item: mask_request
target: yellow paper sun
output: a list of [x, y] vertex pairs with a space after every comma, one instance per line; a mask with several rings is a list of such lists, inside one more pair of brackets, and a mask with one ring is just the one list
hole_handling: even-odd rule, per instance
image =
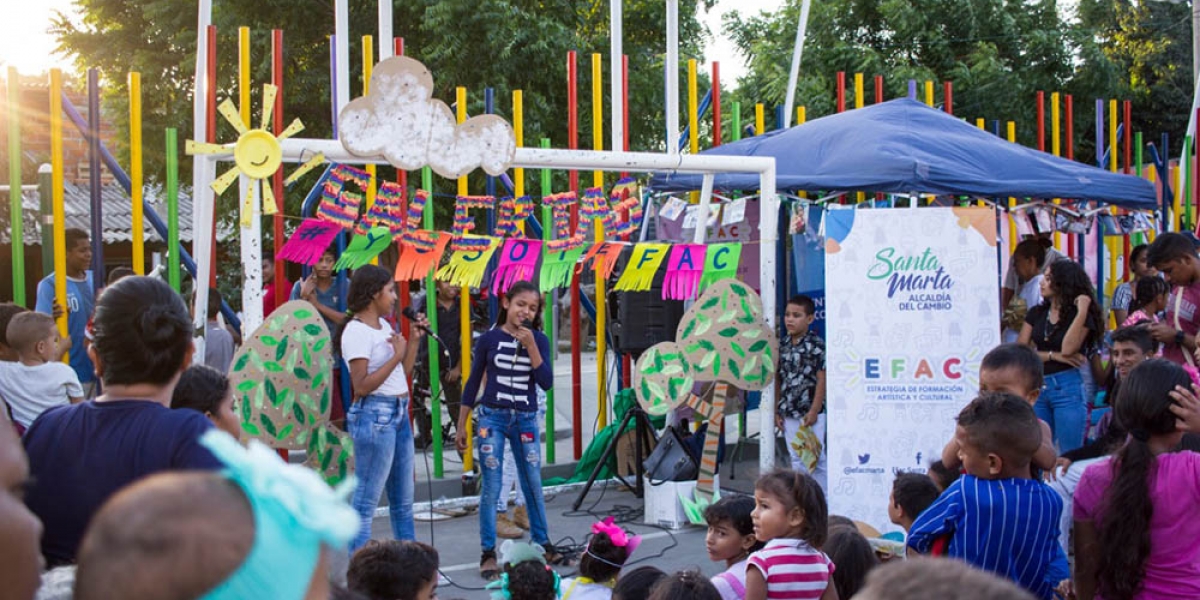
[[[302, 131], [304, 127], [299, 119], [295, 119], [286, 129], [276, 136], [267, 129], [277, 95], [277, 87], [266, 83], [263, 87], [263, 106], [259, 128], [247, 129], [234, 105], [228, 98], [218, 107], [218, 111], [240, 135], [232, 147], [235, 165], [214, 180], [210, 186], [219, 196], [242, 174], [253, 180], [250, 185], [260, 187], [263, 202], [263, 213], [269, 215], [278, 213], [272, 187], [261, 182], [276, 172], [282, 164], [282, 150], [280, 142]], [[186, 140], [185, 149], [188, 155], [226, 153], [230, 149], [228, 144], [215, 144]], [[324, 154], [318, 154], [294, 171], [284, 182], [289, 185], [301, 176], [325, 161]], [[243, 210], [243, 223], [249, 219], [248, 211]]]

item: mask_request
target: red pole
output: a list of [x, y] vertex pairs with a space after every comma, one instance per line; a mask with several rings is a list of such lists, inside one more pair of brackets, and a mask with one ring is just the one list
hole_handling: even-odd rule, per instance
[[[400, 326], [402, 334], [409, 340], [411, 333], [411, 321], [403, 316], [403, 309], [411, 304], [411, 292], [410, 281], [404, 280], [399, 282], [400, 305], [402, 313], [400, 319]], [[402, 207], [401, 214], [407, 214], [407, 195], [408, 175], [406, 171], [397, 168], [396, 173], [398, 183], [401, 187], [401, 201]], [[395, 56], [404, 56], [404, 37], [397, 37], [393, 40]]]
[[[580, 269], [577, 268], [571, 284], [570, 305], [571, 338], [573, 455], [576, 460], [581, 458], [583, 450], [582, 430], [581, 339], [580, 331], [581, 325], [580, 306], [581, 298], [579, 282]], [[578, 149], [577, 111], [577, 88], [576, 51], [570, 51], [567, 58], [568, 98], [568, 148]], [[578, 171], [569, 171], [570, 188], [578, 194], [579, 180]], [[577, 205], [572, 207], [572, 231], [579, 228]]]
[[713, 127], [713, 147], [720, 146], [722, 141], [721, 116], [720, 77], [719, 62], [712, 63], [712, 93]]
[[[624, 151], [630, 151], [629, 140], [630, 135], [629, 120], [629, 93], [628, 70], [629, 66], [628, 55], [622, 55], [622, 62], [623, 116], [624, 122], [623, 133], [624, 131], [623, 147]], [[626, 353], [622, 355], [622, 379], [624, 388], [632, 388], [632, 360], [630, 354]], [[719, 103], [715, 109], [717, 133], [715, 133], [719, 144]], [[627, 211], [622, 217], [628, 219]], [[628, 242], [629, 236], [624, 236]], [[623, 177], [628, 175], [623, 173]]]
[[[286, 263], [279, 255], [284, 243], [284, 215], [286, 205], [283, 186], [283, 171], [281, 166], [274, 175], [273, 190], [279, 209], [273, 218], [273, 248], [275, 259], [275, 276], [274, 281], [276, 304], [281, 304], [289, 297], [291, 290], [287, 288]], [[272, 32], [272, 83], [278, 89], [273, 114], [273, 128], [276, 135], [280, 134], [283, 130], [284, 83], [283, 78], [283, 31], [275, 28]]]
[[882, 103], [884, 100], [884, 81], [882, 75], [875, 75], [874, 78], [875, 103]]
[[[207, 103], [207, 114], [206, 141], [210, 143], [216, 143], [216, 93], [217, 27], [209, 24], [206, 31], [207, 35]], [[216, 288], [217, 282], [217, 247], [216, 238], [217, 224], [216, 211], [214, 211], [210, 257], [210, 288]]]
[[844, 71], [837, 71], [837, 86], [836, 90], [837, 94], [836, 98], [836, 112], [840, 113], [845, 111], [846, 87], [846, 79]]
[[952, 85], [952, 81], [944, 81], [944, 109], [947, 114], [953, 115], [953, 106]]
[[1045, 150], [1045, 110], [1044, 91], [1038, 91], [1036, 96], [1037, 100], [1036, 120], [1037, 122], [1037, 142], [1038, 150], [1044, 152]]

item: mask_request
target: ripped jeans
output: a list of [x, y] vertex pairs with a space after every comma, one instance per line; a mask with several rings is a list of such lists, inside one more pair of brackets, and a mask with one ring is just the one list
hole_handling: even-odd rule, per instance
[[479, 405], [475, 412], [475, 456], [482, 469], [482, 486], [479, 511], [481, 544], [483, 550], [493, 550], [496, 546], [496, 527], [497, 505], [500, 493], [505, 445], [512, 444], [519, 482], [525, 497], [532, 541], [545, 547], [549, 542], [540, 471], [541, 465], [540, 437], [537, 412], [495, 408]]

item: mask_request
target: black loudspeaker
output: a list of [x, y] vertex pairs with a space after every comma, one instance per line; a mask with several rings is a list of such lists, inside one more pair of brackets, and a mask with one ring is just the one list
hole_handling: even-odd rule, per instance
[[635, 292], [619, 292], [611, 290], [627, 265], [632, 253], [632, 249], [625, 249], [618, 259], [609, 283], [608, 301], [610, 309], [609, 327], [617, 352], [637, 355], [659, 342], [674, 341], [676, 330], [685, 310], [683, 301], [662, 299], [662, 290], [666, 267], [660, 268], [649, 291]]

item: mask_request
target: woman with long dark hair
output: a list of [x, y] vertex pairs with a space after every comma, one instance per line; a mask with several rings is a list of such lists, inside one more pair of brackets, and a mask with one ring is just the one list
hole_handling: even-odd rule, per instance
[[1069, 451], [1083, 445], [1086, 415], [1084, 382], [1078, 367], [1087, 361], [1087, 357], [1095, 346], [1103, 330], [1103, 325], [1091, 283], [1082, 267], [1073, 261], [1061, 260], [1049, 264], [1044, 271], [1041, 287], [1044, 303], [1028, 311], [1018, 342], [1035, 348], [1043, 362], [1045, 386], [1034, 407], [1038, 417], [1050, 425], [1060, 452]]
[[1190, 378], [1180, 366], [1163, 359], [1151, 359], [1132, 369], [1114, 408], [1117, 421], [1130, 431], [1128, 439], [1113, 457], [1086, 468], [1075, 493], [1074, 516], [1077, 597], [1081, 600], [1144, 600], [1163, 598], [1200, 598], [1200, 516], [1200, 455], [1190, 451], [1174, 452], [1186, 431], [1200, 432], [1200, 389], [1192, 387]]
[[408, 418], [409, 392], [405, 372], [412, 369], [425, 320], [421, 316], [416, 322], [414, 342], [410, 343], [383, 318], [394, 312], [397, 298], [392, 274], [378, 266], [368, 265], [356, 271], [351, 281], [348, 297], [349, 317], [335, 334], [334, 345], [341, 348], [342, 356], [349, 366], [354, 401], [347, 414], [347, 425], [354, 443], [357, 476], [359, 483], [352, 496], [352, 504], [362, 519], [360, 532], [351, 545], [351, 552], [362, 546], [370, 537], [372, 519], [381, 494], [386, 487], [393, 537], [402, 540], [415, 539], [413, 515], [414, 473], [414, 441]]

